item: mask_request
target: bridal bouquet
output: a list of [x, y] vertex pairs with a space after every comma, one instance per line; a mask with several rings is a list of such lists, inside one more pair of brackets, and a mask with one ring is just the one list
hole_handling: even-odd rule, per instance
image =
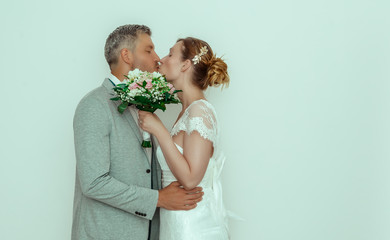
[[[113, 88], [116, 94], [116, 97], [110, 99], [114, 101], [121, 101], [121, 103], [118, 107], [118, 112], [123, 113], [129, 105], [134, 105], [137, 109], [154, 113], [158, 108], [165, 112], [166, 108], [165, 104], [176, 103], [174, 104], [180, 103], [176, 93], [182, 91], [174, 89], [173, 85], [167, 82], [164, 76], [157, 72], [152, 73], [136, 69], [129, 72], [124, 82]], [[146, 148], [151, 147], [150, 134], [146, 132], [143, 132], [143, 138], [142, 147]]]

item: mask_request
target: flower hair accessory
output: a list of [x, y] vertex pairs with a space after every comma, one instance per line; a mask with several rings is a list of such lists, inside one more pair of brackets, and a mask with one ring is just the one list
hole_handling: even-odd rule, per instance
[[194, 56], [194, 58], [192, 60], [194, 64], [194, 65], [200, 62], [201, 56], [205, 55], [208, 51], [208, 50], [206, 46], [202, 46], [204, 47], [200, 48], [200, 53]]

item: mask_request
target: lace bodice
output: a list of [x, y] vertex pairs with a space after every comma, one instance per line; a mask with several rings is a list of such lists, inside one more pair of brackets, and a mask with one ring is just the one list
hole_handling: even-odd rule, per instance
[[182, 116], [177, 122], [174, 126], [171, 132], [171, 136], [177, 135], [181, 131], [185, 132], [190, 135], [193, 131], [197, 131], [204, 138], [209, 140], [213, 142], [214, 148], [217, 144], [217, 138], [218, 134], [217, 125], [217, 120], [216, 113], [214, 107], [210, 103], [205, 100], [201, 100], [195, 101], [187, 107]]

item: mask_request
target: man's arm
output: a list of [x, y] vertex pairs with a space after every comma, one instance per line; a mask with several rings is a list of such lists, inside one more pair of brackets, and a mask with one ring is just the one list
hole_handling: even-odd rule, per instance
[[92, 98], [86, 98], [81, 101], [76, 110], [74, 118], [74, 133], [77, 167], [77, 173], [83, 194], [88, 197], [136, 215], [151, 220], [153, 217], [157, 204], [159, 196], [158, 191], [133, 185], [128, 185], [116, 179], [109, 175], [110, 163], [110, 156], [109, 137], [111, 126], [110, 117], [103, 104], [96, 99]]
[[170, 210], [189, 210], [194, 209], [197, 205], [197, 203], [201, 201], [204, 194], [201, 187], [197, 187], [191, 190], [186, 190], [181, 186], [179, 182], [175, 181], [163, 189], [159, 190], [159, 196], [157, 206]]

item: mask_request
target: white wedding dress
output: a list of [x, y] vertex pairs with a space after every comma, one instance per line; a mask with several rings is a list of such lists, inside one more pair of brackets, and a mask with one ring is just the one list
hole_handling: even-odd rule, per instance
[[[185, 111], [181, 118], [177, 122], [174, 126], [171, 132], [171, 137], [182, 131], [188, 134], [196, 130], [203, 138], [212, 141], [214, 148], [214, 153], [209, 162], [207, 169], [203, 178], [199, 185], [203, 188], [204, 193], [203, 200], [199, 202], [196, 208], [188, 211], [172, 211], [160, 208], [160, 240], [224, 240], [229, 239], [226, 211], [223, 204], [220, 180], [220, 175], [225, 159], [218, 146], [218, 140], [219, 132], [217, 128], [217, 120], [216, 113], [213, 106], [208, 102], [204, 100], [196, 100]], [[158, 147], [156, 154], [162, 170], [162, 184], [164, 188], [176, 179], [169, 168], [160, 147]], [[176, 144], [179, 151], [183, 154], [183, 149]]]

